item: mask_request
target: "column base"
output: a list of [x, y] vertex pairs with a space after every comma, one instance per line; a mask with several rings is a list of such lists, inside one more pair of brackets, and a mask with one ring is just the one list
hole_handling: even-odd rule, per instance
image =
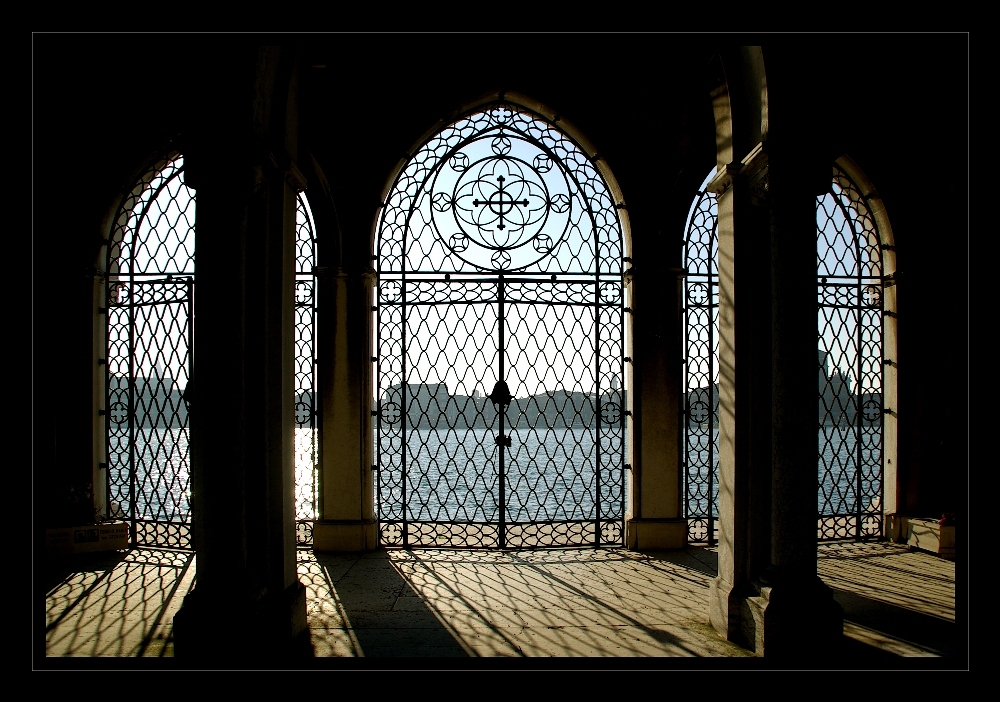
[[905, 516], [895, 513], [888, 513], [884, 515], [883, 532], [886, 538], [895, 543], [905, 543], [908, 535], [908, 521]]
[[775, 585], [761, 580], [742, 590], [738, 590], [720, 578], [713, 579], [710, 584], [710, 623], [721, 636], [761, 656], [786, 659], [813, 660], [820, 666], [841, 653], [843, 641], [843, 610], [833, 598], [832, 591], [817, 577], [797, 582], [789, 581]]
[[361, 552], [375, 550], [378, 546], [378, 520], [318, 520], [314, 523], [313, 536], [313, 550], [320, 552]]
[[709, 616], [711, 625], [722, 637], [759, 655], [763, 654], [764, 631], [762, 610], [755, 606], [755, 590], [746, 588], [739, 588], [717, 576], [710, 582], [709, 603]]
[[771, 587], [761, 587], [761, 595], [750, 603], [753, 609], [762, 615], [764, 628], [763, 655], [769, 657], [814, 662], [821, 666], [828, 662], [831, 656], [837, 656], [841, 653], [843, 644], [843, 609], [833, 598], [832, 591], [817, 575], [804, 578], [776, 578]]
[[184, 599], [183, 603], [173, 619], [174, 654], [176, 658], [203, 662], [212, 667], [221, 662], [238, 664], [242, 661], [266, 659], [297, 659], [313, 656], [306, 611], [306, 588], [297, 581], [282, 593], [270, 594], [251, 602], [240, 598], [234, 590], [211, 591], [197, 585]]
[[674, 550], [686, 548], [687, 543], [687, 535], [688, 525], [686, 519], [629, 519], [626, 524], [626, 547], [630, 550], [644, 551], [659, 550]]

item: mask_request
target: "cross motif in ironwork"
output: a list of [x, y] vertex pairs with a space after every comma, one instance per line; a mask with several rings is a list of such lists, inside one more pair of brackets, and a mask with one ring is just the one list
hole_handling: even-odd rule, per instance
[[502, 176], [498, 176], [499, 190], [495, 193], [487, 200], [474, 199], [473, 206], [488, 205], [490, 210], [500, 216], [500, 222], [497, 229], [503, 230], [505, 227], [503, 220], [505, 214], [513, 210], [515, 205], [519, 204], [526, 207], [529, 203], [527, 198], [517, 201], [503, 191], [505, 178]]

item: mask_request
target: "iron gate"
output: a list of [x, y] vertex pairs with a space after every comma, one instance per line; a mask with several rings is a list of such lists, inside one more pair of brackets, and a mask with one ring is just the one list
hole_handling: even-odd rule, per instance
[[190, 470], [188, 408], [183, 396], [190, 376], [192, 304], [194, 289], [194, 229], [195, 195], [183, 182], [183, 159], [177, 155], [159, 162], [138, 181], [120, 204], [108, 244], [105, 306], [100, 311], [105, 316], [106, 356], [100, 360], [105, 367], [105, 405], [101, 412], [105, 425], [105, 502], [100, 509], [109, 518], [129, 521], [131, 542], [135, 545], [180, 548], [191, 548]]
[[[882, 258], [883, 242], [865, 195], [842, 169], [835, 165], [828, 193], [817, 197], [818, 421], [818, 539], [825, 540], [878, 537], [882, 534], [883, 462], [883, 415], [884, 315], [883, 288], [893, 283], [884, 275]], [[713, 174], [708, 175], [691, 206], [684, 243], [684, 261], [687, 272], [684, 291], [685, 339], [685, 393], [682, 401], [686, 512], [689, 542], [714, 543], [717, 537], [719, 445], [718, 334], [718, 208], [715, 196], [704, 191]]]
[[518, 548], [623, 544], [625, 420], [621, 224], [606, 182], [579, 146], [540, 115], [500, 102], [456, 121], [423, 144], [400, 173], [385, 204], [379, 226], [379, 282], [377, 299], [376, 500], [383, 544], [393, 546], [504, 547]]

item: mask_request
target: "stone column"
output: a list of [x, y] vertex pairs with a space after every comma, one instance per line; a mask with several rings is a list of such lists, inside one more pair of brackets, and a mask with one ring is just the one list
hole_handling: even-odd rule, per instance
[[174, 618], [175, 656], [209, 662], [280, 656], [309, 650], [304, 588], [297, 578], [294, 515], [294, 284], [296, 192], [305, 184], [289, 155], [270, 151], [254, 98], [265, 91], [246, 75], [263, 80], [276, 57], [263, 53], [232, 57], [236, 67], [232, 80], [206, 85], [203, 116], [188, 137], [185, 150], [185, 182], [197, 192], [196, 255], [190, 380], [185, 396], [190, 408], [194, 544], [197, 557], [197, 582]]
[[[286, 180], [286, 174], [273, 163], [248, 169], [226, 167], [210, 153], [192, 155], [187, 159], [188, 184], [196, 189], [198, 218], [191, 379], [186, 397], [190, 404], [194, 542], [197, 555], [197, 584], [174, 619], [177, 657], [197, 657], [252, 652], [276, 654], [306, 635], [305, 592], [297, 578], [295, 556], [293, 464], [293, 310], [295, 189]], [[233, 641], [244, 642], [234, 650]]]
[[627, 383], [632, 415], [628, 442], [631, 471], [626, 530], [626, 546], [634, 550], [678, 549], [686, 546], [687, 522], [683, 517], [680, 433], [680, 402], [682, 378], [681, 323], [680, 303], [683, 274], [679, 268], [659, 269], [631, 264], [625, 274], [631, 312], [627, 320], [627, 336], [631, 341], [626, 363], [626, 371], [631, 382]]
[[314, 548], [318, 551], [363, 551], [376, 549], [378, 542], [378, 527], [374, 509], [372, 393], [372, 292], [376, 280], [373, 270], [347, 273], [342, 269], [321, 268], [319, 278], [318, 342], [321, 425], [320, 463], [320, 483], [321, 501], [320, 518], [314, 524]]
[[710, 585], [710, 620], [714, 628], [728, 639], [755, 650], [762, 648], [763, 624], [747, 604], [758, 593], [754, 582], [769, 560], [771, 430], [770, 425], [770, 237], [766, 193], [768, 162], [762, 143], [757, 145], [744, 159], [723, 166], [707, 188], [718, 197], [719, 275], [719, 510], [718, 575]]
[[816, 318], [816, 197], [827, 190], [831, 174], [830, 165], [819, 158], [808, 160], [790, 143], [772, 155], [769, 181], [771, 196], [771, 318], [772, 365], [771, 568], [764, 574], [760, 598], [754, 603], [764, 614], [764, 656], [811, 657], [835, 651], [842, 637], [843, 615], [830, 590], [817, 576], [817, 523], [816, 400], [814, 383], [804, 381], [815, 376]]

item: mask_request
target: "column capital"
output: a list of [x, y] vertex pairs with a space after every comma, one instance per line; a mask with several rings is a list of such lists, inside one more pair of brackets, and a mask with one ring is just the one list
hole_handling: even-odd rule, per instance
[[720, 196], [731, 187], [735, 179], [739, 179], [748, 184], [754, 204], [763, 204], [767, 197], [768, 191], [768, 155], [766, 142], [760, 142], [741, 160], [730, 163], [711, 180], [706, 190]]

